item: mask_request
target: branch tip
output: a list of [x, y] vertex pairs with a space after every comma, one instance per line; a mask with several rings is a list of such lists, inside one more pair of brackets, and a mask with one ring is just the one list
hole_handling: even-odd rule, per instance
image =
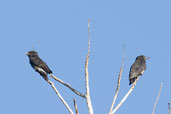
[[88, 66], [89, 61], [90, 49], [90, 20], [88, 20], [88, 28], [89, 36], [88, 47], [88, 51], [85, 63], [85, 81], [86, 93], [85, 97], [86, 97], [87, 106], [88, 108], [89, 114], [93, 114], [93, 109], [90, 96], [89, 85], [89, 81]]
[[125, 56], [125, 52], [124, 43], [123, 46], [123, 53], [122, 62], [120, 70], [118, 77], [117, 87], [115, 93], [113, 101], [110, 109], [109, 114], [113, 113], [112, 112], [112, 110], [113, 108], [118, 94], [120, 86], [120, 82], [122, 74], [123, 65], [124, 65]]
[[76, 113], [77, 114], [79, 114], [77, 104], [76, 105], [76, 101], [73, 97], [74, 106]]
[[154, 105], [152, 114], [154, 114], [155, 108], [160, 96], [163, 84], [161, 81], [160, 88], [160, 89], [156, 100]]

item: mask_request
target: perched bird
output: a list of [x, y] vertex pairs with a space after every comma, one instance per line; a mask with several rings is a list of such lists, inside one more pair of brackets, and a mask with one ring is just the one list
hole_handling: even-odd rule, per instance
[[29, 58], [30, 65], [36, 70], [34, 71], [37, 71], [47, 82], [48, 80], [47, 74], [51, 74], [52, 72], [45, 62], [39, 57], [37, 52], [35, 51], [30, 51], [26, 54]]
[[137, 56], [135, 61], [131, 67], [130, 69], [129, 76], [129, 85], [130, 85], [136, 80], [138, 76], [142, 75], [146, 69], [146, 60], [150, 58], [148, 57], [143, 56], [145, 55], [139, 55], [141, 56]]

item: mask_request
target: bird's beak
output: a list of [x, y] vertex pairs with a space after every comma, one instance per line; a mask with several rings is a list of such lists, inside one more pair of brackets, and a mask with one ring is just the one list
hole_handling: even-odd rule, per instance
[[29, 54], [28, 53], [24, 54], [28, 56]]
[[145, 57], [145, 60], [150, 59], [150, 57]]

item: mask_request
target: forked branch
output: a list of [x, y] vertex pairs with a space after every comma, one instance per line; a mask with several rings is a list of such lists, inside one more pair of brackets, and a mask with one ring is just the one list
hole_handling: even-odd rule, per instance
[[50, 74], [51, 77], [62, 84], [67, 87], [76, 94], [84, 98], [85, 98], [85, 95], [76, 90], [71, 86], [67, 83], [63, 81], [58, 78], [57, 79], [54, 75]]
[[113, 114], [117, 111], [127, 98], [133, 90], [136, 84], [139, 79], [140, 76], [137, 77], [137, 78], [130, 89], [124, 97], [116, 107], [112, 112], [111, 114]]
[[117, 87], [115, 93], [113, 101], [110, 109], [109, 114], [113, 113], [112, 112], [112, 110], [113, 108], [118, 94], [120, 86], [120, 81], [121, 79], [123, 66], [125, 57], [125, 49], [123, 44], [123, 54], [122, 63], [118, 77]]

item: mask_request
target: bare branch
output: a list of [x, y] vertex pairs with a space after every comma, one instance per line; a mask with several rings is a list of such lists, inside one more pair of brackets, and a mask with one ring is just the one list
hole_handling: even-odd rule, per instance
[[74, 107], [75, 107], [76, 114], [79, 114], [77, 106], [76, 101], [77, 100], [73, 99], [74, 103]]
[[171, 106], [170, 108], [171, 101], [169, 104], [168, 102], [168, 114], [170, 113]]
[[70, 113], [71, 114], [75, 114], [73, 112], [67, 103], [63, 98], [55, 87], [53, 83], [49, 80], [47, 82], [49, 83], [56, 93], [60, 99], [63, 103]]
[[122, 73], [123, 66], [125, 57], [125, 49], [123, 44], [123, 54], [122, 63], [118, 77], [117, 89], [116, 90], [112, 104], [110, 109], [109, 114], [113, 113], [112, 112], [112, 110], [113, 108], [118, 94], [120, 86], [120, 82]]
[[52, 74], [50, 74], [51, 77], [62, 84], [67, 87], [76, 94], [84, 98], [85, 98], [85, 95], [76, 90], [67, 83], [63, 81], [58, 78], [57, 78]]
[[130, 89], [124, 97], [116, 107], [112, 112], [111, 114], [113, 114], [117, 111], [127, 98], [129, 95], [133, 90], [140, 76], [137, 77], [137, 78]]
[[164, 84], [161, 83], [159, 92], [156, 100], [154, 105], [152, 114], [154, 114], [155, 108], [157, 103], [159, 99], [162, 88], [162, 85]]
[[32, 43], [32, 49], [34, 52], [34, 47]]
[[86, 100], [88, 108], [89, 114], [93, 114], [93, 110], [91, 101], [90, 97], [89, 84], [88, 68], [89, 59], [90, 51], [90, 20], [88, 20], [88, 28], [89, 36], [88, 47], [88, 51], [85, 63], [85, 79], [86, 93]]
[[90, 20], [88, 18], [88, 31], [89, 35], [88, 48], [88, 57], [90, 53], [90, 36], [91, 38], [90, 31]]

